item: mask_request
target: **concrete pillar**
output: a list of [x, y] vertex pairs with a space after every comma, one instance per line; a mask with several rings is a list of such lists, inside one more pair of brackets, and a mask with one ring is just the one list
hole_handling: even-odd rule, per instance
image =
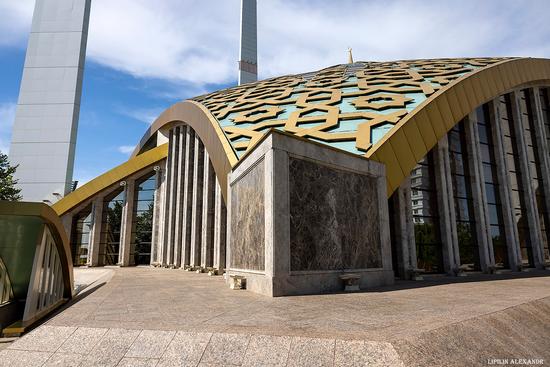
[[[171, 199], [171, 189], [170, 185], [172, 173], [173, 173], [172, 166], [173, 155], [171, 151], [171, 146], [169, 145], [169, 153], [167, 158], [166, 167], [166, 172], [164, 186], [163, 205], [162, 224], [163, 222], [162, 230], [162, 234], [160, 240], [159, 255], [158, 253], [159, 261], [159, 266], [166, 266], [166, 257], [168, 240], [169, 224], [169, 203]], [[172, 137], [173, 131], [169, 130], [169, 144], [173, 144], [172, 143]]]
[[215, 192], [215, 204], [214, 227], [214, 246], [213, 267], [218, 270], [219, 274], [223, 272], [225, 268], [226, 240], [227, 222], [227, 211], [219, 182], [216, 177]]
[[435, 178], [437, 191], [437, 199], [440, 216], [440, 230], [442, 243], [443, 265], [446, 273], [453, 275], [459, 274], [460, 260], [458, 245], [458, 239], [456, 225], [456, 217], [454, 205], [453, 188], [451, 176], [451, 167], [449, 157], [448, 139], [445, 135], [438, 143], [434, 151]]
[[186, 143], [187, 133], [186, 135], [187, 126], [180, 126], [178, 134], [178, 142], [176, 170], [177, 174], [176, 180], [175, 201], [174, 241], [173, 246], [173, 255], [174, 253], [172, 264], [176, 267], [181, 267], [181, 251], [183, 216], [183, 197], [184, 171], [183, 173], [185, 155], [184, 154]]
[[523, 123], [523, 116], [521, 112], [520, 103], [521, 96], [519, 91], [515, 91], [511, 93], [512, 101], [512, 112], [514, 123], [514, 130], [516, 137], [522, 181], [522, 185], [524, 189], [524, 197], [527, 215], [527, 220], [529, 228], [529, 232], [534, 260], [534, 266], [538, 268], [542, 268], [544, 263], [542, 256], [542, 247], [540, 235], [540, 226], [536, 203], [536, 200], [532, 186], [532, 178], [529, 167], [529, 163]]
[[176, 142], [174, 129], [169, 130], [169, 151], [167, 161], [167, 171], [164, 210], [164, 227], [162, 244], [161, 249], [161, 266], [170, 266], [170, 258], [172, 254], [173, 238], [173, 228], [174, 215], [173, 215], [175, 191], [175, 171], [177, 160]]
[[203, 197], [202, 218], [201, 249], [201, 267], [205, 268], [213, 266], [214, 229], [214, 199], [216, 183], [216, 178], [213, 166], [210, 161], [209, 154], [205, 150], [204, 155]]
[[94, 198], [92, 205], [92, 227], [90, 233], [87, 266], [98, 266], [99, 264], [100, 243], [101, 239], [101, 233], [103, 218], [104, 197], [99, 195]]
[[393, 196], [394, 212], [394, 234], [397, 264], [397, 272], [402, 279], [410, 279], [414, 271], [417, 267], [417, 262], [416, 249], [412, 211], [411, 197], [410, 178], [407, 178], [403, 183], [396, 191]]
[[179, 133], [180, 129], [178, 126], [172, 129], [170, 137], [170, 153], [172, 156], [170, 167], [171, 170], [169, 187], [170, 197], [168, 204], [168, 210], [166, 219], [167, 231], [166, 255], [163, 263], [167, 266], [173, 266], [174, 262], [174, 252], [175, 242], [176, 224], [177, 213], [176, 215], [177, 195], [177, 186], [179, 174], [178, 169], [178, 153], [180, 149]]
[[[550, 212], [550, 146], [548, 146], [548, 138], [544, 123], [545, 125], [544, 116], [542, 110], [542, 102], [540, 99], [540, 92], [538, 87], [529, 89], [530, 98], [532, 102], [532, 108], [534, 123], [537, 149], [537, 153], [540, 163], [541, 178], [542, 182], [545, 201], [546, 210]], [[542, 261], [546, 266], [550, 260], [544, 253], [544, 248], [541, 248], [542, 254]], [[547, 227], [546, 230], [550, 231], [548, 227], [550, 223], [546, 223]], [[541, 238], [541, 247], [545, 240]], [[550, 248], [550, 243], [548, 245]]]
[[506, 153], [503, 141], [503, 133], [501, 125], [502, 122], [498, 108], [499, 99], [489, 102], [489, 121], [491, 128], [494, 147], [495, 162], [496, 166], [499, 191], [498, 193], [501, 201], [504, 228], [506, 239], [508, 257], [510, 265], [510, 269], [514, 270], [518, 270], [521, 263], [521, 254], [518, 231], [514, 218], [514, 214], [512, 204], [512, 193], [509, 181], [509, 170], [506, 158]]
[[192, 218], [192, 206], [194, 170], [195, 134], [192, 128], [188, 127], [186, 131], [186, 141], [184, 157], [183, 176], [183, 187], [182, 208], [181, 245], [181, 258], [180, 262], [181, 266], [190, 265], [190, 258]]
[[162, 236], [163, 210], [163, 201], [165, 185], [164, 186], [166, 169], [165, 166], [166, 162], [164, 162], [154, 167], [155, 173], [155, 183], [154, 206], [152, 226], [151, 260], [151, 265], [159, 265], [159, 255]]
[[72, 227], [74, 216], [72, 213], [65, 213], [61, 218], [62, 224], [69, 240], [70, 241], [72, 241]]
[[472, 194], [474, 214], [476, 225], [476, 237], [479, 251], [480, 267], [483, 272], [491, 272], [495, 265], [493, 248], [490, 230], [488, 207], [485, 190], [485, 182], [483, 170], [477, 124], [476, 112], [472, 112], [465, 120], [465, 125], [466, 147], [468, 149], [469, 163], [470, 184], [472, 189]]
[[131, 256], [132, 250], [132, 234], [135, 200], [135, 180], [130, 179], [126, 181], [125, 188], [125, 200], [122, 214], [121, 225], [121, 232], [119, 256], [118, 264], [121, 266], [126, 266], [133, 265], [134, 260]]
[[204, 146], [197, 135], [195, 135], [194, 164], [193, 185], [192, 202], [191, 225], [190, 256], [190, 266], [200, 266], [201, 245], [202, 223], [203, 188], [204, 172]]

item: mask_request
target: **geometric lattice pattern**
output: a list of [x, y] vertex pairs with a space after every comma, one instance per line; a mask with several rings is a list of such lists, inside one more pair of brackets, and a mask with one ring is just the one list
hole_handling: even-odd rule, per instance
[[480, 68], [505, 59], [503, 58], [465, 58], [384, 62], [358, 62], [351, 64], [339, 65], [311, 73], [274, 78], [223, 90], [194, 98], [198, 102], [204, 105], [218, 121], [239, 158], [258, 141], [269, 129], [274, 128], [329, 145], [353, 153], [363, 155], [405, 116], [442, 87]]

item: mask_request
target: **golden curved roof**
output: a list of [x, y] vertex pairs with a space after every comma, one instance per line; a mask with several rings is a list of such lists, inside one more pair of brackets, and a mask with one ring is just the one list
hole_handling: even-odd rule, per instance
[[215, 92], [192, 99], [206, 107], [219, 123], [237, 156], [241, 157], [272, 127], [298, 136], [305, 137], [355, 154], [364, 155], [398, 122], [430, 97], [455, 81], [486, 67], [508, 59], [496, 58], [477, 58], [473, 59], [450, 59], [385, 62], [360, 62], [334, 66], [312, 73], [280, 77]]
[[550, 84], [550, 60], [530, 58], [461, 58], [383, 62], [358, 62], [330, 67], [316, 72], [278, 77], [219, 91], [174, 104], [160, 115], [146, 132], [134, 152], [131, 160], [143, 153], [146, 145], [157, 131], [182, 122], [192, 127], [206, 146], [225, 198], [227, 174], [271, 129], [276, 129], [342, 150], [384, 163], [386, 167], [388, 198], [415, 166], [457, 122], [478, 106], [516, 87], [528, 84]]

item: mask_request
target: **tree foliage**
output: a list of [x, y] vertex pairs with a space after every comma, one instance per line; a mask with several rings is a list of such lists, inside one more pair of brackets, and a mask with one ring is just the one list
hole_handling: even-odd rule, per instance
[[21, 189], [16, 187], [17, 181], [13, 176], [18, 166], [14, 166], [10, 165], [7, 154], [0, 152], [0, 200], [11, 201], [18, 201], [22, 199], [22, 196], [20, 195]]

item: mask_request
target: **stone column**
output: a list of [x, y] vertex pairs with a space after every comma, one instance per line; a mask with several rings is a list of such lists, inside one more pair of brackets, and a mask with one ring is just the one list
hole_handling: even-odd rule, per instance
[[214, 229], [214, 198], [216, 179], [214, 169], [210, 161], [209, 154], [205, 150], [204, 155], [204, 165], [203, 188], [202, 226], [201, 241], [201, 267], [205, 268], [213, 266]]
[[192, 207], [194, 168], [195, 133], [189, 126], [186, 132], [186, 141], [184, 163], [184, 167], [182, 167], [184, 176], [183, 191], [183, 198], [182, 207], [183, 211], [182, 216], [182, 227], [181, 258], [180, 262], [182, 267], [190, 264], [190, 258], [192, 218]]
[[534, 260], [534, 266], [538, 268], [544, 267], [544, 262], [542, 258], [542, 247], [539, 218], [538, 215], [535, 195], [532, 186], [532, 178], [530, 170], [526, 143], [523, 125], [523, 118], [520, 106], [520, 91], [515, 91], [511, 93], [512, 101], [512, 111], [514, 123], [514, 130], [516, 135], [516, 139], [521, 171], [522, 185], [524, 189], [524, 197], [527, 215], [527, 220], [529, 228], [529, 232]]
[[514, 218], [514, 214], [512, 204], [512, 193], [509, 181], [509, 170], [506, 158], [506, 153], [503, 142], [503, 132], [501, 126], [500, 114], [498, 108], [498, 99], [489, 102], [489, 111], [491, 128], [494, 147], [494, 151], [499, 190], [499, 195], [501, 202], [502, 214], [507, 246], [507, 250], [511, 270], [518, 270], [522, 262], [518, 231]]
[[173, 266], [174, 260], [174, 250], [176, 226], [176, 208], [177, 200], [178, 166], [178, 153], [180, 149], [179, 133], [180, 127], [176, 127], [172, 130], [170, 144], [170, 154], [172, 155], [170, 167], [171, 172], [170, 177], [169, 190], [170, 194], [169, 201], [167, 204], [168, 208], [168, 213], [165, 224], [167, 228], [166, 255], [164, 260], [166, 266]]
[[177, 267], [181, 267], [181, 245], [183, 218], [183, 197], [184, 175], [183, 171], [185, 154], [184, 156], [187, 133], [186, 135], [187, 126], [179, 126], [178, 141], [176, 172], [177, 172], [175, 195], [175, 213], [174, 229], [173, 260], [171, 264]]
[[154, 207], [152, 229], [151, 258], [151, 265], [159, 265], [160, 261], [159, 257], [162, 240], [163, 207], [165, 184], [164, 186], [166, 169], [165, 170], [166, 161], [158, 166], [153, 167], [156, 173], [155, 178], [156, 188], [154, 196]]
[[459, 274], [460, 260], [458, 245], [458, 239], [456, 225], [456, 216], [455, 212], [449, 153], [447, 136], [444, 136], [438, 143], [434, 151], [435, 178], [437, 191], [437, 199], [440, 216], [440, 229], [442, 244], [443, 263], [445, 272], [451, 275]]
[[[550, 211], [550, 146], [548, 146], [548, 138], [544, 124], [545, 124], [542, 108], [542, 102], [540, 99], [540, 92], [538, 87], [529, 89], [530, 98], [533, 103], [532, 108], [536, 138], [537, 152], [541, 167], [541, 178], [545, 200], [545, 205], [547, 210]], [[544, 248], [541, 247], [542, 261], [547, 266], [547, 260], [544, 255]], [[541, 240], [541, 246], [544, 243]], [[546, 228], [546, 230], [550, 230], [550, 228]], [[550, 225], [548, 222], [546, 226]]]
[[170, 202], [171, 204], [173, 197], [172, 193], [173, 187], [174, 158], [175, 146], [173, 139], [173, 130], [169, 130], [169, 150], [167, 160], [166, 171], [167, 169], [164, 196], [163, 224], [162, 238], [159, 256], [161, 266], [166, 266], [168, 265], [167, 261], [168, 249], [170, 238], [169, 234], [171, 229], [170, 223], [172, 219]]
[[215, 192], [215, 204], [214, 227], [214, 252], [213, 267], [218, 270], [219, 274], [223, 272], [225, 268], [226, 241], [227, 221], [227, 212], [226, 207], [219, 182], [216, 177]]
[[74, 216], [72, 213], [65, 213], [61, 218], [62, 224], [69, 240], [70, 241], [72, 241], [72, 227]]
[[194, 166], [192, 202], [191, 229], [190, 252], [190, 266], [200, 266], [201, 245], [202, 223], [203, 188], [204, 172], [204, 146], [197, 135], [195, 135]]
[[94, 198], [92, 205], [92, 227], [90, 233], [87, 266], [99, 266], [99, 258], [101, 235], [101, 230], [103, 218], [104, 196], [98, 196]]
[[126, 181], [125, 190], [125, 200], [122, 214], [121, 227], [121, 234], [118, 265], [125, 266], [133, 265], [133, 257], [131, 259], [132, 233], [134, 213], [135, 191], [135, 180], [131, 179]]
[[402, 279], [410, 279], [414, 271], [417, 267], [416, 244], [415, 245], [414, 226], [412, 212], [411, 195], [410, 178], [409, 176], [395, 192], [393, 195], [394, 213], [394, 234], [397, 263], [397, 270]]
[[476, 225], [476, 232], [481, 270], [484, 272], [491, 272], [495, 265], [493, 249], [489, 223], [489, 216], [485, 190], [485, 180], [483, 170], [477, 125], [475, 112], [469, 115], [465, 122], [466, 147], [468, 151], [470, 159], [469, 166], [470, 182], [472, 189], [472, 194], [474, 214]]

